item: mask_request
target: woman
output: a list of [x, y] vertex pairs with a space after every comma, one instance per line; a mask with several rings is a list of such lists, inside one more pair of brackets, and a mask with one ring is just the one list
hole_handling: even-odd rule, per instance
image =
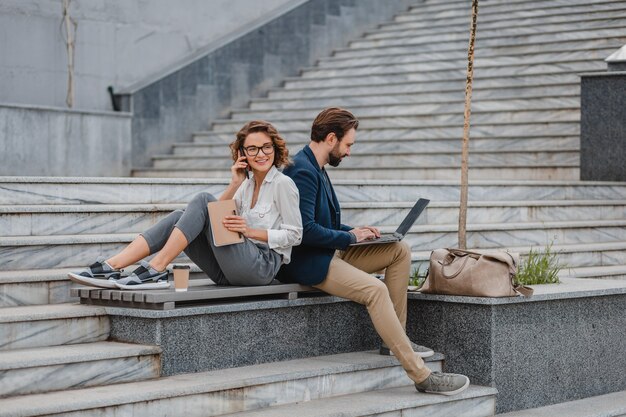
[[[219, 285], [267, 285], [273, 280], [281, 265], [290, 262], [291, 247], [300, 243], [302, 236], [302, 223], [299, 208], [299, 194], [294, 182], [276, 169], [288, 164], [288, 152], [285, 142], [271, 124], [263, 121], [253, 121], [246, 124], [236, 135], [236, 139], [230, 146], [234, 163], [231, 168], [232, 179], [219, 200], [234, 199], [240, 215], [227, 216], [222, 220], [226, 229], [240, 233], [244, 236], [244, 243], [216, 247], [213, 241], [207, 203], [216, 199], [209, 193], [200, 193], [194, 197], [185, 210], [176, 210], [139, 236], [119, 253], [108, 259], [100, 258], [83, 271], [69, 274], [71, 280], [82, 284], [107, 288], [115, 288], [119, 286], [145, 289], [150, 288], [165, 288], [169, 287], [167, 265], [183, 252], [213, 280]], [[121, 277], [122, 269], [141, 260], [140, 266], [127, 277]], [[142, 259], [153, 253], [157, 254], [148, 262]], [[247, 179], [247, 169], [253, 173], [252, 178]]]

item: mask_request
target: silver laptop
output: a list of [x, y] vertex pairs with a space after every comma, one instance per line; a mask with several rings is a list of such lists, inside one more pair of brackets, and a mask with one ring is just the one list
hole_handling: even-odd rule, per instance
[[366, 240], [356, 243], [351, 244], [350, 246], [355, 246], [387, 243], [401, 241], [405, 236], [431, 200], [420, 198], [407, 215], [393, 234], [389, 234], [381, 235], [380, 238]]

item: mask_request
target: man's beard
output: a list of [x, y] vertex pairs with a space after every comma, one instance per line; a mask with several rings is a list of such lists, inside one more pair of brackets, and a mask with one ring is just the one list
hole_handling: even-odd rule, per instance
[[329, 156], [329, 165], [336, 167], [341, 163], [343, 156], [340, 155], [339, 148], [338, 144], [336, 145], [330, 153]]

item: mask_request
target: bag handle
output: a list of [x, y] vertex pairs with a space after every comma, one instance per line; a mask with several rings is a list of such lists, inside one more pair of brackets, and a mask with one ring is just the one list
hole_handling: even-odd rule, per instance
[[[449, 279], [454, 279], [461, 273], [465, 266], [469, 258], [479, 259], [480, 254], [474, 252], [466, 251], [458, 249], [451, 249], [447, 248], [448, 253], [449, 254], [445, 257], [451, 259], [447, 262], [439, 261], [439, 262], [442, 267], [442, 274], [444, 278]], [[449, 275], [445, 273], [446, 266], [450, 266], [457, 258], [463, 258], [463, 260], [457, 271]]]

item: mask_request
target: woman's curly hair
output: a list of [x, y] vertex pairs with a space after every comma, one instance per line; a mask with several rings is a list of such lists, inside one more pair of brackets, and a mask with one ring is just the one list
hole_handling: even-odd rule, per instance
[[233, 161], [237, 160], [239, 156], [239, 149], [243, 146], [245, 139], [249, 134], [257, 132], [262, 132], [266, 134], [271, 138], [274, 148], [274, 158], [273, 165], [279, 168], [290, 164], [288, 157], [289, 153], [285, 141], [280, 135], [276, 129], [271, 123], [264, 121], [258, 121], [254, 120], [247, 123], [242, 127], [236, 135], [235, 141], [230, 144], [231, 153]]

